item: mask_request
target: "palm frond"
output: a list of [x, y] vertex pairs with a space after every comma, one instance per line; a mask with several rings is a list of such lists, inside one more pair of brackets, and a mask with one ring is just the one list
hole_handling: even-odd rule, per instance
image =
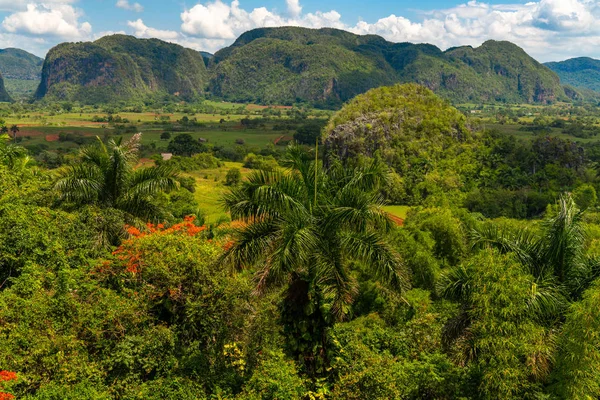
[[471, 295], [473, 290], [473, 276], [469, 271], [467, 266], [463, 265], [459, 265], [449, 270], [443, 272], [437, 284], [437, 290], [438, 295], [449, 300], [467, 302]]
[[80, 149], [80, 153], [81, 161], [85, 163], [90, 163], [95, 165], [100, 168], [104, 169], [108, 164], [109, 159], [107, 150], [103, 142], [97, 136], [98, 144], [84, 147]]
[[371, 269], [378, 278], [398, 289], [402, 290], [406, 290], [410, 288], [410, 275], [407, 269], [402, 262], [399, 256], [384, 239], [380, 233], [376, 232], [371, 232], [357, 233], [353, 232], [351, 233], [344, 233], [341, 238], [341, 247], [348, 256], [354, 258], [363, 262], [367, 267]]
[[568, 301], [561, 286], [557, 283], [553, 277], [551, 277], [544, 280], [531, 282], [531, 287], [530, 296], [526, 306], [532, 316], [536, 317], [541, 322], [547, 321], [551, 323], [556, 321], [563, 313], [568, 306]]
[[539, 237], [529, 230], [523, 229], [517, 231], [492, 223], [484, 223], [470, 232], [470, 240], [473, 248], [493, 247], [499, 250], [503, 253], [514, 253], [519, 261], [523, 265], [528, 269], [530, 273], [537, 277], [543, 276], [546, 272], [545, 269], [546, 264], [542, 258], [543, 244]]
[[265, 260], [273, 243], [280, 235], [279, 229], [276, 221], [264, 219], [255, 221], [237, 229], [232, 233], [233, 245], [223, 253], [222, 259], [233, 263], [236, 268], [240, 268], [253, 265], [261, 260]]
[[61, 200], [78, 203], [91, 203], [97, 200], [104, 189], [103, 182], [103, 177], [100, 169], [94, 165], [84, 164], [80, 164], [69, 167], [62, 174], [55, 184], [54, 188], [60, 193]]
[[350, 308], [358, 292], [358, 286], [356, 280], [351, 276], [350, 272], [343, 263], [339, 253], [339, 249], [329, 249], [331, 252], [320, 252], [315, 254], [313, 268], [316, 272], [315, 276], [330, 311], [335, 320], [341, 320], [349, 314]]
[[134, 196], [149, 196], [154, 195], [160, 192], [168, 192], [175, 190], [179, 187], [179, 183], [177, 180], [177, 175], [174, 170], [166, 166], [156, 166], [135, 170], [132, 175], [129, 183], [130, 187], [129, 192]]
[[231, 190], [223, 196], [222, 201], [225, 208], [230, 212], [233, 219], [252, 220], [267, 217], [274, 217], [293, 212], [308, 215], [308, 211], [303, 201], [305, 194], [301, 183], [295, 179], [278, 171], [255, 171], [242, 185]]
[[559, 210], [556, 216], [547, 220], [545, 224], [545, 241], [544, 258], [548, 263], [554, 267], [554, 273], [561, 282], [565, 282], [571, 267], [581, 262], [584, 256], [585, 233], [582, 224], [582, 214], [576, 205], [573, 199], [570, 195], [562, 195], [559, 200]]
[[153, 202], [150, 197], [130, 195], [128, 196], [118, 197], [115, 207], [141, 220], [141, 222], [145, 223], [149, 221], [158, 222], [169, 216], [163, 208]]

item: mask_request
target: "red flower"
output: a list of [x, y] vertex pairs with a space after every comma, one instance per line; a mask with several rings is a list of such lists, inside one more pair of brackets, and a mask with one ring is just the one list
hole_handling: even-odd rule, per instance
[[15, 372], [8, 371], [4, 370], [3, 370], [1, 371], [0, 372], [0, 382], [5, 381], [17, 380], [17, 376]]
[[15, 398], [15, 396], [11, 394], [2, 392], [0, 392], [0, 400], [11, 400]]

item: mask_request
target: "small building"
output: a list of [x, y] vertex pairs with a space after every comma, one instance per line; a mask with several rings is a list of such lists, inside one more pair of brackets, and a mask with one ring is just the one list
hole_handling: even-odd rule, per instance
[[161, 153], [162, 159], [163, 161], [167, 161], [171, 159], [173, 156], [173, 154], [171, 153]]

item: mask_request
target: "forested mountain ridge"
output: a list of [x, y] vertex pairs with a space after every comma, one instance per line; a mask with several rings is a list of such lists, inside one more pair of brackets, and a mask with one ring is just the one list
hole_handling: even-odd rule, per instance
[[213, 56], [154, 39], [139, 39], [122, 35], [105, 37], [92, 43], [64, 43], [50, 50], [44, 64], [41, 84], [35, 96], [39, 99], [49, 94], [57, 98], [96, 103], [116, 98], [123, 99], [155, 92], [163, 92], [188, 97], [204, 93], [205, 87], [213, 95], [227, 100], [268, 104], [289, 104], [303, 102], [318, 106], [337, 107], [347, 100], [372, 88], [397, 83], [418, 83], [455, 103], [476, 102], [548, 103], [568, 99], [557, 75], [530, 57], [520, 47], [508, 42], [489, 41], [476, 48], [468, 46], [449, 49], [444, 52], [435, 46], [427, 44], [393, 43], [375, 35], [359, 35], [331, 28], [315, 29], [292, 27], [254, 29], [243, 34], [230, 46], [219, 51]]
[[600, 91], [600, 60], [584, 57], [569, 59], [561, 62], [553, 62], [545, 63], [545, 65], [556, 73], [564, 84], [572, 85], [577, 88], [587, 89], [596, 91]]
[[136, 96], [143, 96], [158, 92], [179, 96], [185, 99], [203, 93], [208, 74], [202, 56], [199, 52], [156, 39], [139, 39], [124, 35], [114, 35], [104, 37], [94, 42], [60, 44], [49, 51], [43, 66], [41, 83], [36, 93], [36, 98], [40, 99], [49, 95], [58, 99], [78, 100], [84, 102], [104, 102], [119, 99], [130, 99]]
[[298, 100], [320, 103], [341, 103], [371, 88], [396, 83], [419, 83], [454, 102], [500, 102], [547, 103], [567, 98], [557, 75], [530, 57], [520, 47], [508, 42], [488, 41], [478, 48], [464, 47], [450, 49], [445, 52], [434, 46], [426, 44], [392, 43], [376, 35], [359, 35], [331, 28], [315, 29], [283, 27], [254, 29], [240, 36], [233, 45], [217, 52], [211, 62], [211, 77], [210, 89], [214, 94], [231, 100], [270, 103], [292, 103]]
[[4, 78], [9, 79], [32, 80], [39, 80], [41, 75], [41, 71], [44, 59], [36, 56], [23, 50], [15, 48], [0, 49], [0, 73], [2, 73]]

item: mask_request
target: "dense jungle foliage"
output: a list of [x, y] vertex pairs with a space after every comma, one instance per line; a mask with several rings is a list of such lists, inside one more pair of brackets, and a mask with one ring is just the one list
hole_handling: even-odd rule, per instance
[[[228, 153], [224, 147], [177, 134], [161, 139], [180, 154], [143, 160], [143, 134], [94, 138], [50, 168], [6, 135], [0, 143], [0, 398], [37, 399], [591, 399], [600, 397], [600, 222], [597, 193], [600, 183], [594, 150], [561, 137], [539, 134], [527, 141], [489, 128], [458, 111], [424, 87], [412, 84], [377, 88], [355, 98], [329, 119], [320, 139], [314, 136], [315, 121], [298, 120], [299, 136], [315, 146], [291, 142], [282, 152], [272, 144], [254, 153]], [[246, 165], [244, 172], [230, 167], [221, 201], [229, 219], [207, 223], [197, 210], [195, 174], [230, 163], [227, 153]], [[399, 221], [386, 212], [385, 204], [411, 206], [406, 218]]]

